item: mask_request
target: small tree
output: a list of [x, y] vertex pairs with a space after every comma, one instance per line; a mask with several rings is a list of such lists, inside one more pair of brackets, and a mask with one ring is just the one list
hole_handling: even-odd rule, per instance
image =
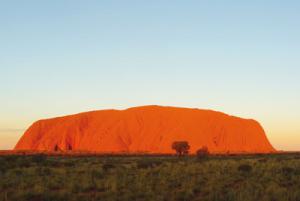
[[196, 154], [199, 159], [201, 159], [205, 158], [209, 155], [209, 151], [207, 147], [208, 146], [205, 146], [201, 147], [201, 148], [197, 150]]
[[189, 153], [190, 146], [187, 141], [175, 141], [177, 142], [173, 142], [172, 146], [172, 150], [173, 148], [179, 156], [186, 155]]

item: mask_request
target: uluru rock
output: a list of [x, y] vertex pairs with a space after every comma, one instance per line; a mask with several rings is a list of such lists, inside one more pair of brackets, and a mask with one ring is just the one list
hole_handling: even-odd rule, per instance
[[23, 135], [15, 147], [15, 150], [25, 150], [48, 151], [61, 150], [90, 151], [104, 153], [175, 153], [171, 148], [173, 141], [187, 141], [190, 145], [192, 154], [202, 146], [207, 146], [210, 152], [253, 153], [265, 153], [274, 152], [275, 150], [268, 140], [262, 127], [257, 121], [249, 119], [244, 119], [232, 116], [219, 112], [208, 110], [155, 106], [145, 106], [119, 110], [106, 110], [94, 111], [50, 119], [40, 120], [34, 123]]

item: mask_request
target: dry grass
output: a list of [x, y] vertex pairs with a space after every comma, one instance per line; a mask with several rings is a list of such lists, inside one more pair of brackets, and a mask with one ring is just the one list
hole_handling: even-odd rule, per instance
[[0, 156], [0, 200], [7, 201], [14, 200], [18, 201], [27, 200], [34, 201], [84, 200], [110, 200], [131, 201], [135, 200], [164, 201], [183, 200], [246, 201], [255, 201], [259, 200], [266, 201], [295, 201], [300, 200], [300, 154], [249, 155], [233, 156], [213, 156], [200, 160], [195, 157], [155, 156], [83, 156], [72, 157], [64, 156], [48, 156], [40, 154], [22, 156], [18, 155]]

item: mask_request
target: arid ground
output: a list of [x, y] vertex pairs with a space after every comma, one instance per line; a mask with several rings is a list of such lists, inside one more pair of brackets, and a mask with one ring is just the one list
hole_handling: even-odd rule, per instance
[[76, 200], [86, 201], [91, 200], [111, 201], [116, 200], [125, 201], [142, 200], [157, 201], [172, 201], [179, 200], [194, 201], [198, 200], [209, 201], [293, 201], [300, 200], [300, 156], [297, 152], [288, 154], [256, 155], [237, 155], [219, 156], [215, 155], [200, 159], [195, 156], [180, 157], [176, 156], [74, 156], [47, 156], [42, 154], [32, 155], [0, 155], [0, 201], [20, 201], [24, 200], [33, 201], [53, 200], [57, 201]]

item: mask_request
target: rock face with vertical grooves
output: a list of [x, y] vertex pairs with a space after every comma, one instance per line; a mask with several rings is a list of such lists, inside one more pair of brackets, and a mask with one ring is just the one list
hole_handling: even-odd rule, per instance
[[155, 106], [144, 106], [120, 110], [106, 110], [94, 111], [50, 119], [40, 120], [36, 122], [28, 128], [15, 147], [15, 150], [25, 150], [48, 151], [60, 150], [89, 151], [103, 153], [175, 153], [171, 148], [171, 144], [175, 141], [188, 141], [191, 147], [191, 153], [195, 153], [197, 149], [203, 146], [207, 146], [210, 152], [221, 153], [265, 153], [274, 152], [275, 150], [268, 140], [262, 127], [257, 121], [249, 119], [244, 119], [227, 115], [223, 113], [208, 110]]

